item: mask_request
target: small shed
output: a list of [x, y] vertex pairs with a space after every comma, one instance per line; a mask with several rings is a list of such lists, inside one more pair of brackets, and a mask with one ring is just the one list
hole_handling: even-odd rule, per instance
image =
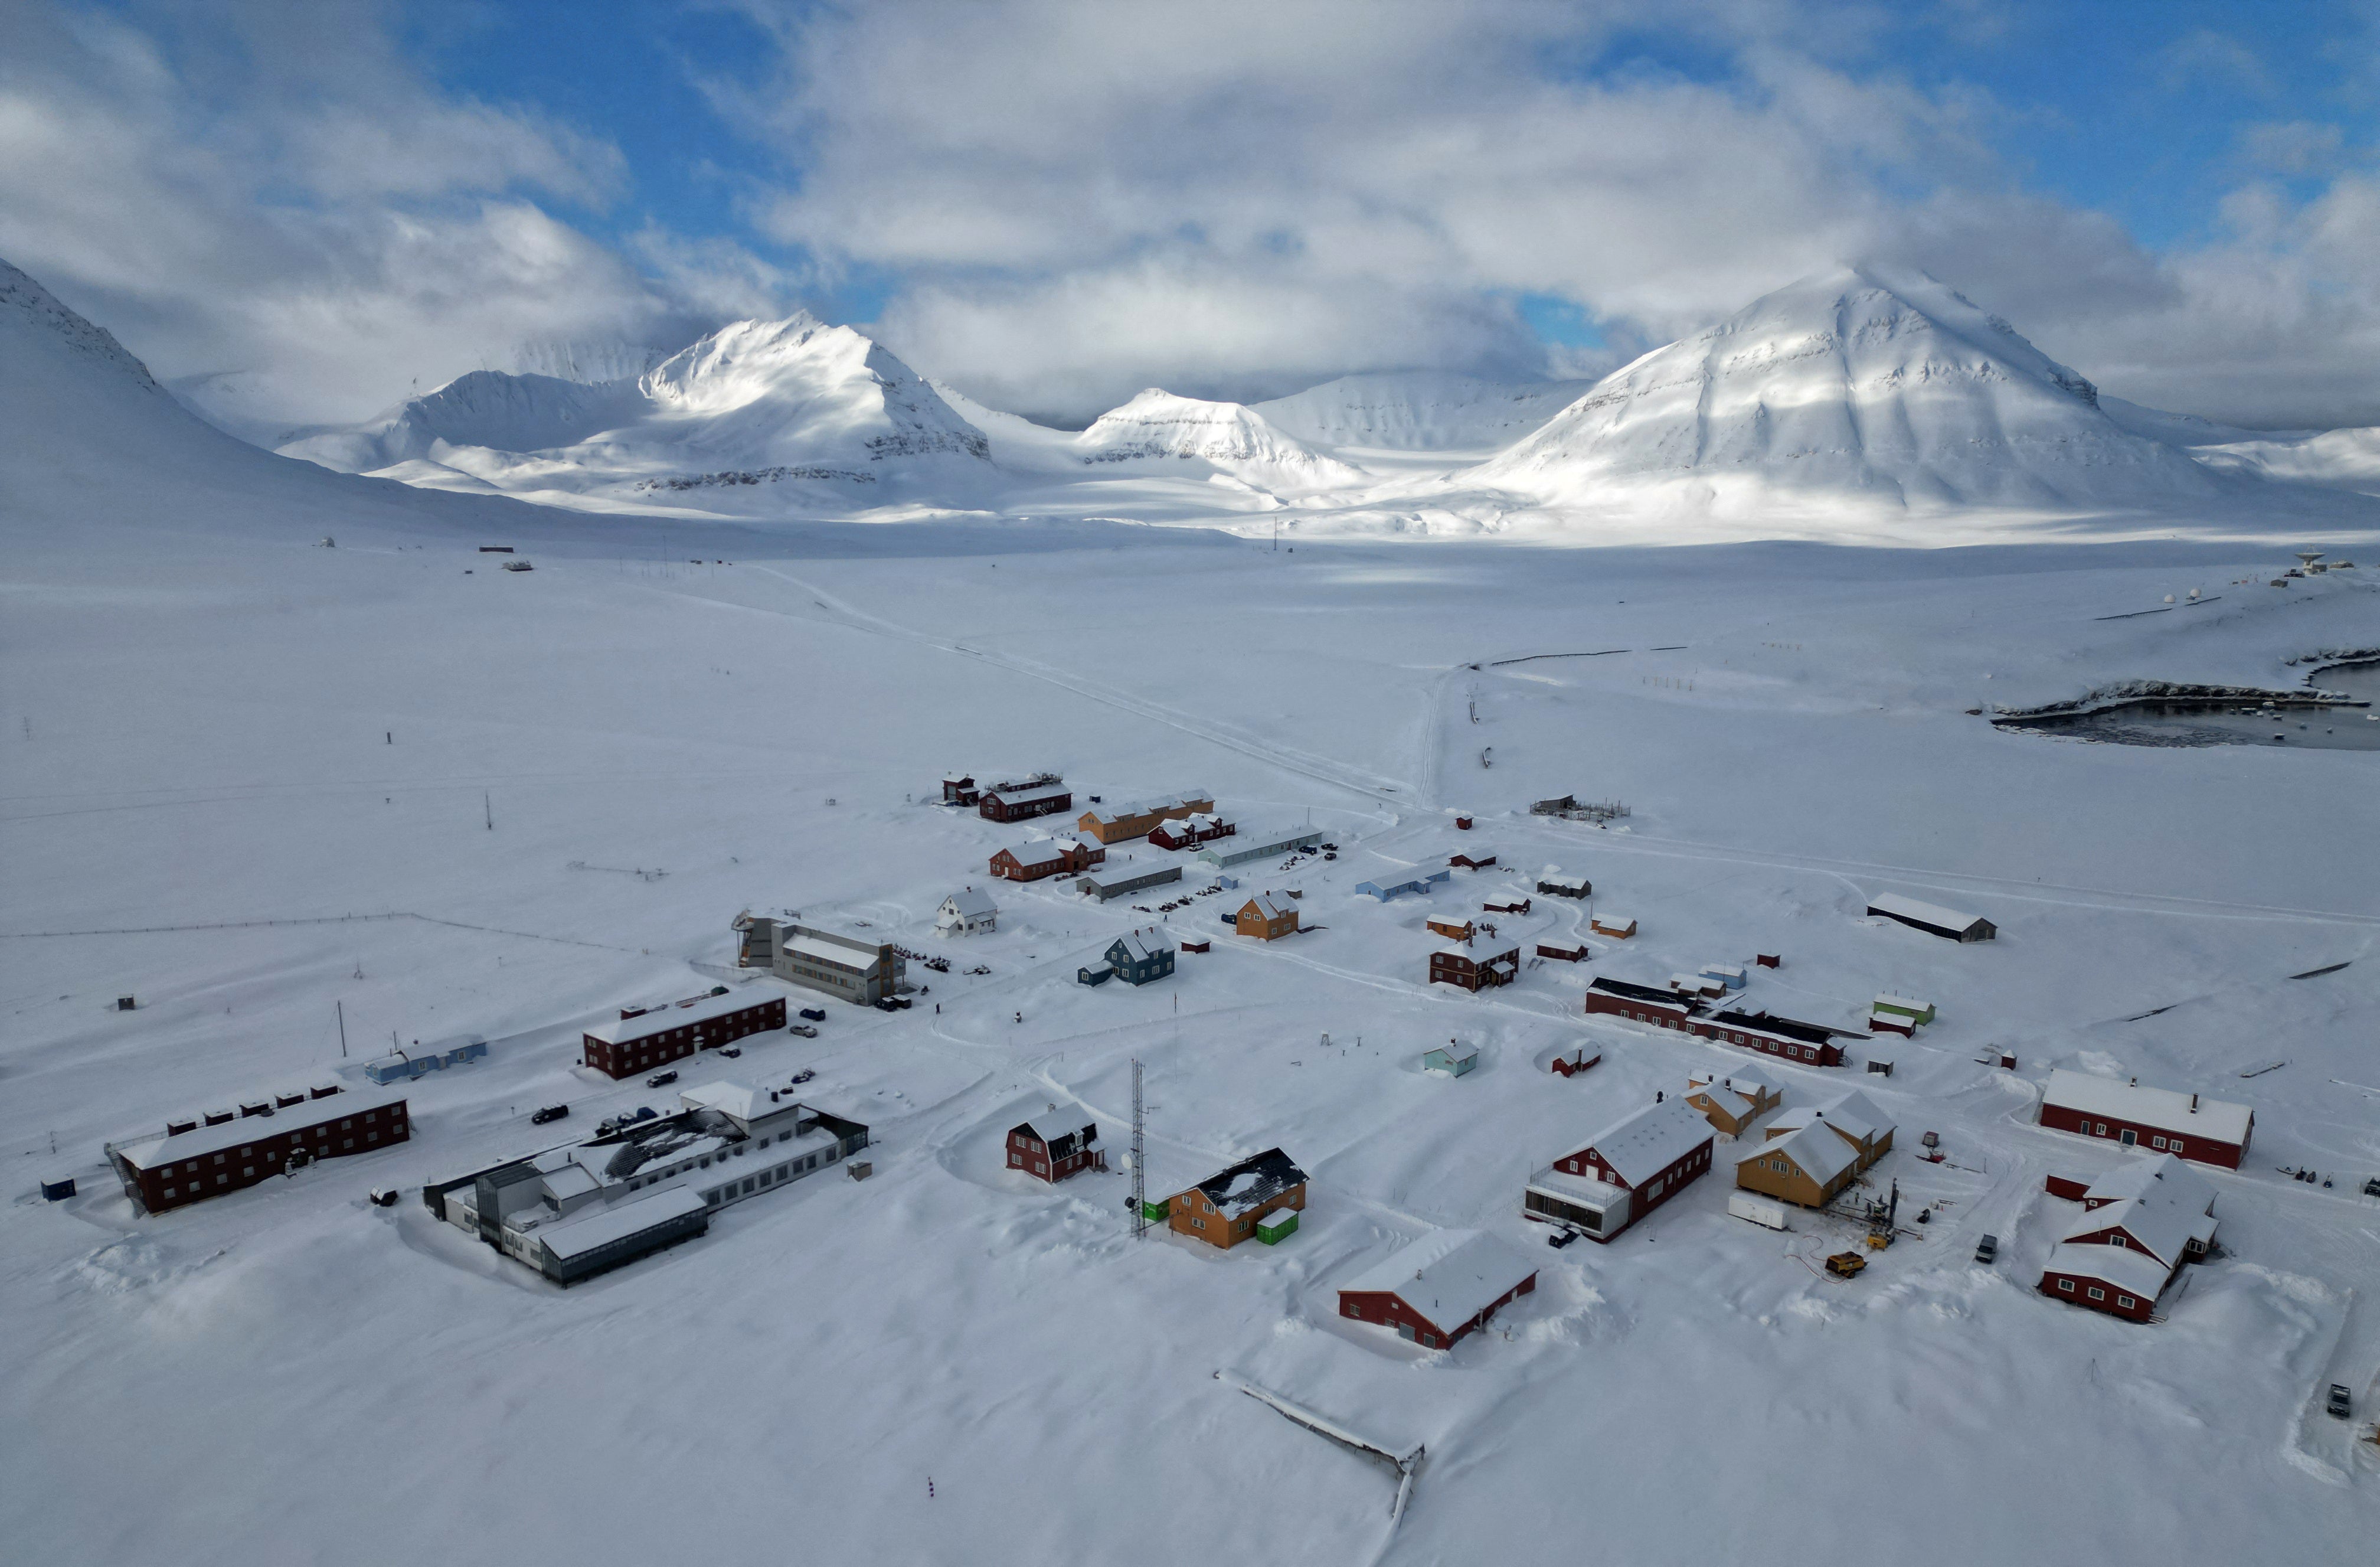
[[1300, 1224], [1300, 1210], [1293, 1208], [1278, 1208], [1260, 1217], [1255, 1227], [1255, 1238], [1267, 1245], [1277, 1245], [1296, 1232]]
[[1613, 914], [1593, 916], [1590, 920], [1590, 929], [1592, 932], [1615, 939], [1629, 939], [1637, 935], [1637, 923], [1634, 918]]
[[1590, 896], [1593, 891], [1591, 882], [1587, 878], [1568, 873], [1548, 866], [1536, 881], [1535, 891], [1542, 894], [1581, 899]]
[[1211, 941], [1209, 938], [1184, 936], [1180, 941], [1180, 950], [1184, 953], [1206, 954], [1211, 950]]
[[1451, 868], [1478, 870], [1494, 867], [1498, 860], [1497, 855], [1491, 852], [1472, 851], [1457, 853], [1450, 856], [1449, 864]]
[[1458, 923], [1452, 920], [1433, 917], [1426, 920], [1427, 928], [1432, 932], [1451, 940], [1461, 941], [1468, 945], [1473, 940], [1475, 933], [1474, 925], [1468, 921]]
[[1519, 915], [1525, 915], [1531, 912], [1532, 900], [1524, 897], [1516, 901], [1508, 899], [1503, 901], [1483, 901], [1482, 912]]
[[77, 1196], [77, 1181], [73, 1175], [59, 1175], [40, 1178], [40, 1194], [47, 1201], [59, 1201]]
[[1705, 964], [1699, 971], [1704, 978], [1719, 981], [1725, 990], [1743, 990], [1748, 982], [1746, 972], [1742, 966], [1723, 964]]
[[1584, 962], [1590, 954], [1586, 944], [1558, 941], [1537, 942], [1535, 951], [1538, 956], [1571, 962]]
[[1888, 992], [1877, 994], [1873, 1004], [1873, 1012], [1880, 1014], [1892, 1014], [1906, 1017], [1917, 1024], [1929, 1024], [1937, 1018], [1935, 1003]]
[[1877, 1012], [1872, 1014], [1868, 1020], [1868, 1027], [1873, 1032], [1888, 1033], [1913, 1039], [1917, 1026], [1914, 1020], [1903, 1014], [1894, 1013]]
[[1567, 1077], [1575, 1075], [1599, 1064], [1602, 1058], [1600, 1047], [1584, 1044], [1578, 1044], [1558, 1050], [1548, 1065], [1550, 1073]]
[[1475, 1046], [1451, 1039], [1448, 1046], [1436, 1048], [1426, 1052], [1423, 1058], [1423, 1069], [1458, 1077], [1471, 1072], [1477, 1064], [1478, 1052]]

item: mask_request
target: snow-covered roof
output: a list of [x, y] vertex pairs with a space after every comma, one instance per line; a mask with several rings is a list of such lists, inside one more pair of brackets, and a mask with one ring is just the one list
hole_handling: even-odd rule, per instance
[[708, 1206], [698, 1193], [684, 1185], [664, 1189], [538, 1230], [537, 1236], [559, 1260], [567, 1260], [611, 1243], [626, 1238], [688, 1214], [704, 1211]]
[[[603, 1043], [617, 1044], [651, 1036], [764, 1004], [774, 995], [732, 991], [724, 995], [698, 997], [678, 1004], [654, 1008], [635, 1017], [608, 1022], [584, 1029], [585, 1037]], [[788, 941], [787, 945], [799, 946], [805, 943]], [[844, 961], [854, 961], [847, 954]]]
[[1723, 1074], [1715, 1075], [1708, 1071], [1696, 1071], [1689, 1075], [1690, 1086], [1699, 1087], [1714, 1082], [1752, 1097], [1756, 1097], [1779, 1092], [1779, 1086], [1772, 1079], [1754, 1067], [1739, 1067]]
[[2143, 1251], [2106, 1245], [2062, 1244], [2054, 1246], [2045, 1265], [2045, 1273], [2066, 1273], [2097, 1280], [2153, 1303], [2170, 1279], [2173, 1269]]
[[985, 798], [995, 798], [1007, 805], [1026, 804], [1072, 794], [1072, 787], [1060, 784], [1021, 789], [994, 788], [984, 791]]
[[2045, 1092], [2044, 1104], [2094, 1114], [2116, 1117], [2131, 1124], [2159, 1128], [2168, 1132], [2202, 1136], [2234, 1146], [2246, 1143], [2253, 1116], [2248, 1106], [2206, 1099], [2180, 1091], [2142, 1087], [2122, 1080], [2066, 1069], [2055, 1069]]
[[1194, 791], [1189, 793], [1136, 801], [1119, 805], [1097, 807], [1085, 813], [1085, 819], [1110, 823], [1132, 817], [1142, 817], [1173, 811], [1191, 806], [1211, 806], [1214, 797], [1208, 792]]
[[1869, 910], [1953, 930], [1962, 930], [1977, 923], [1980, 917], [1917, 900], [1888, 893], [1877, 893], [1867, 898]]
[[1762, 1143], [1743, 1146], [1733, 1159], [1737, 1165], [1772, 1155], [1784, 1154], [1822, 1186], [1853, 1165], [1858, 1155], [1843, 1139], [1817, 1123], [1803, 1124], [1787, 1135]]
[[2140, 1197], [2127, 1197], [2092, 1209], [2077, 1216], [2060, 1237], [2065, 1243], [2110, 1228], [2121, 1227], [2145, 1249], [2171, 1268], [2184, 1261], [2188, 1243], [2195, 1238], [2202, 1245], [2211, 1241], [2218, 1223], [2210, 1214], [2191, 1211], [2185, 1205], [2156, 1193]]
[[1500, 1237], [1475, 1229], [1444, 1229], [1416, 1239], [1342, 1285], [1342, 1293], [1390, 1293], [1445, 1334], [1452, 1332], [1535, 1275], [1536, 1269], [1529, 1259]]
[[407, 1102], [405, 1094], [347, 1091], [320, 1099], [311, 1099], [269, 1116], [240, 1116], [229, 1121], [131, 1146], [119, 1146], [115, 1152], [137, 1170], [159, 1169], [175, 1162], [212, 1156], [263, 1138], [331, 1121], [358, 1118], [366, 1112], [391, 1108]]
[[880, 954], [878, 951], [858, 949], [820, 938], [794, 937], [782, 942], [784, 950], [810, 958], [860, 970], [868, 969], [878, 961]]
[[1527, 1189], [1601, 1210], [1629, 1200], [1629, 1194], [1622, 1188], [1588, 1176], [1577, 1175], [1548, 1167], [1534, 1172], [1527, 1183]]
[[782, 1097], [771, 1100], [769, 1088], [722, 1079], [681, 1091], [679, 1098], [687, 1109], [713, 1109], [747, 1124], [797, 1109], [797, 1102], [792, 1094], [780, 1091]]
[[1851, 1088], [1823, 1102], [1815, 1112], [1822, 1118], [1841, 1128], [1864, 1137], [1874, 1137], [1895, 1129], [1895, 1124], [1860, 1090]]
[[1111, 945], [1123, 945], [1130, 957], [1136, 961], [1148, 961], [1162, 953], [1171, 953], [1175, 949], [1172, 935], [1162, 927], [1149, 927], [1126, 932]]
[[1269, 920], [1294, 911], [1294, 904], [1269, 892], [1256, 893], [1243, 907], [1242, 913], [1252, 907], [1257, 911], [1258, 917]]
[[1593, 1149], [1607, 1166], [1618, 1172], [1631, 1186], [1642, 1185], [1698, 1146], [1712, 1141], [1712, 1128], [1705, 1117], [1682, 1098], [1671, 1098], [1643, 1107], [1609, 1126], [1580, 1147]]
[[1062, 1139], [1080, 1136], [1085, 1144], [1097, 1141], [1095, 1119], [1079, 1106], [1048, 1112], [1020, 1124], [1020, 1127], [1036, 1140], [1047, 1145], [1054, 1145]]
[[990, 896], [983, 891], [970, 887], [950, 894], [944, 901], [943, 908], [961, 917], [978, 917], [996, 915], [997, 907]]
[[1020, 866], [1032, 866], [1062, 859], [1077, 845], [1073, 838], [1037, 838], [1005, 845], [994, 852], [994, 858], [1002, 852], [1011, 855]]
[[2169, 1153], [2159, 1153], [2148, 1158], [2127, 1162], [2091, 1182], [2084, 1200], [2109, 1202], [2162, 1191], [2197, 1214], [2210, 1211], [2216, 1196], [2215, 1186], [2194, 1169]]
[[1243, 1215], [1288, 1189], [1305, 1184], [1308, 1177], [1277, 1147], [1235, 1164], [1197, 1184], [1197, 1188], [1226, 1218]]

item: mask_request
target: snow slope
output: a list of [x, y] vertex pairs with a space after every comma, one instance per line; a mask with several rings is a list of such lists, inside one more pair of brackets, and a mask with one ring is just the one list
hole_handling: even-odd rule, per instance
[[1310, 492], [1363, 484], [1369, 477], [1357, 468], [1320, 453], [1278, 429], [1261, 413], [1242, 404], [1197, 400], [1150, 388], [1102, 416], [1073, 440], [1072, 448], [1078, 461], [1087, 465], [1181, 461], [1194, 462], [1277, 493]]
[[2380, 497], [2380, 426], [2276, 436], [2256, 436], [2202, 446], [2195, 455], [2208, 465], [2272, 480], [2344, 490]]
[[1420, 370], [1345, 376], [1288, 396], [1252, 405], [1252, 409], [1285, 433], [1313, 444], [1417, 452], [1484, 451], [1503, 447], [1534, 432], [1593, 387], [1588, 382], [1497, 383], [1452, 372]]
[[[2316, 1402], [2343, 1380], [2368, 1414], [2380, 1365], [2380, 1256], [2354, 1176], [2380, 1170], [2374, 752], [2129, 749], [2006, 734], [1963, 710], [2142, 676], [2285, 686], [2314, 648], [2375, 644], [2375, 589], [2356, 572], [2266, 588], [2276, 553], [2166, 545], [1959, 551], [1212, 545], [1187, 532], [1115, 528], [1087, 549], [987, 556], [975, 530], [876, 528], [877, 557], [830, 559], [828, 529], [681, 525], [716, 564], [623, 557], [612, 519], [411, 491], [243, 449], [159, 396], [136, 362], [0, 275], [0, 1537], [41, 1563], [642, 1563], [686, 1557], [984, 1563], [1131, 1560], [1276, 1563], [1609, 1561], [1930, 1563], [2357, 1561], [2380, 1526], [2380, 1467]], [[564, 1292], [424, 1213], [419, 1185], [547, 1145], [531, 1108], [565, 1099], [574, 1127], [669, 1096], [571, 1067], [578, 1030], [620, 1006], [709, 988], [736, 909], [795, 904], [955, 960], [907, 1013], [831, 1005], [820, 1039], [769, 1035], [682, 1075], [784, 1081], [872, 1128], [870, 1181], [819, 1176], [722, 1212], [705, 1237]], [[1818, 1269], [1858, 1229], [1803, 1213], [1782, 1235], [1734, 1221], [1707, 1176], [1614, 1244], [1548, 1250], [1517, 1207], [1530, 1168], [1733, 1051], [1580, 1014], [1589, 973], [1645, 979], [1760, 950], [1750, 1005], [1850, 1025], [1882, 989], [1926, 995], [1941, 1016], [1863, 1089], [1900, 1128], [1874, 1180], [1900, 1184], [1904, 1234], [1849, 1284]], [[919, 803], [947, 769], [1017, 759], [1116, 799], [1209, 784], [1233, 816], [1326, 826], [1340, 858], [1239, 869], [1244, 882], [1300, 890], [1313, 931], [1273, 944], [1224, 936], [1210, 895], [1161, 915], [1044, 883], [1002, 889], [997, 934], [943, 941], [932, 912], [1012, 830]], [[2046, 1172], [2099, 1173], [2127, 1157], [2031, 1124], [2039, 1082], [2059, 1065], [2204, 1088], [2258, 1112], [2252, 1168], [2216, 1175], [2222, 1245], [2142, 1329], [2043, 1299], [2028, 1276], [2073, 1211], [2041, 1194]], [[134, 1216], [102, 1167], [101, 1143], [262, 1087], [342, 1077], [387, 1043], [485, 1033], [490, 1057], [412, 1085], [415, 1140], [155, 1219]], [[1002, 1169], [1003, 1131], [1054, 1104], [1093, 1114], [1119, 1166], [1135, 1060], [1147, 1066], [1151, 1186], [1164, 1192], [1277, 1142], [1314, 1176], [1298, 1234], [1220, 1254], [1126, 1225], [1121, 1172], [1045, 1187]], [[1430, 1354], [1336, 1315], [1335, 1289], [1439, 1227], [1485, 1229], [1536, 1259], [1539, 1286], [1452, 1353]], [[1481, 997], [1424, 984], [1430, 915], [1469, 917], [1548, 860], [1585, 874], [1642, 932]], [[1235, 1391], [1242, 1377], [1429, 1459], [1392, 1534], [1392, 1477]], [[1118, 933], [1159, 917], [1217, 939], [1145, 990], [1073, 978]], [[1978, 909], [2001, 937], [1964, 947], [1862, 916], [1878, 888]], [[1385, 906], [1354, 888], [1486, 840], [1505, 865]], [[1529, 799], [1564, 791], [1632, 802], [1627, 832], [1529, 816]], [[496, 518], [542, 528], [533, 574], [473, 569]], [[1846, 1074], [1762, 1062], [1799, 1108], [1848, 1086]], [[1505, 937], [1574, 937], [1586, 910], [1543, 899]], [[1421, 1073], [1421, 1050], [1460, 1035], [1483, 1063], [1459, 1082]], [[1585, 1039], [1604, 1064], [1564, 1081], [1540, 1063]], [[82, 1183], [63, 1204], [33, 1196], [43, 1172]]]
[[683, 504], [715, 513], [795, 512], [880, 504], [891, 491], [960, 497], [989, 483], [986, 439], [896, 357], [859, 333], [799, 314], [780, 322], [740, 321], [710, 334], [635, 378], [587, 383], [544, 375], [479, 370], [350, 430], [308, 437], [281, 450], [335, 469], [453, 486], [436, 469], [450, 469], [496, 490], [567, 504]]
[[2217, 492], [2216, 480], [2178, 449], [2126, 431], [2097, 407], [2096, 388], [2077, 372], [2047, 358], [2009, 325], [1930, 277], [1868, 267], [1844, 269], [1777, 290], [1712, 328], [1648, 354], [1606, 378], [1536, 432], [1463, 477], [1463, 481], [1558, 501], [1585, 501], [1653, 487], [1697, 486], [1715, 495], [1827, 492], [1919, 508], [2203, 504]]

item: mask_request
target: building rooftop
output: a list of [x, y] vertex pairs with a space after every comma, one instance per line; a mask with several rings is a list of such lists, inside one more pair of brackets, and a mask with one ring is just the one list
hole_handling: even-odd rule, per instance
[[1473, 1229], [1442, 1229], [1414, 1241], [1340, 1286], [1342, 1292], [1393, 1294], [1443, 1333], [1451, 1333], [1536, 1274], [1536, 1268], [1515, 1248], [1497, 1236]]
[[1858, 1153], [1832, 1131], [1810, 1122], [1783, 1136], [1762, 1143], [1742, 1145], [1733, 1160], [1737, 1166], [1768, 1156], [1783, 1154], [1823, 1185], [1855, 1164]]
[[1872, 895], [1866, 900], [1869, 910], [1953, 930], [1962, 930], [1978, 922], [1980, 917], [1896, 894], [1881, 893]]
[[2249, 1107], [2204, 1098], [2180, 1091], [2142, 1087], [2123, 1080], [2065, 1069], [2053, 1070], [2042, 1103], [2186, 1135], [2199, 1135], [2235, 1146], [2246, 1142], [2253, 1117]]
[[558, 1259], [566, 1260], [674, 1220], [705, 1210], [708, 1206], [700, 1195], [687, 1186], [673, 1186], [536, 1229], [535, 1235]]
[[1607, 1166], [1617, 1172], [1631, 1186], [1642, 1185], [1696, 1147], [1712, 1141], [1712, 1128], [1703, 1114], [1679, 1096], [1644, 1106], [1577, 1146], [1594, 1150]]
[[602, 1043], [616, 1044], [647, 1038], [696, 1023], [707, 1021], [762, 1004], [776, 998], [776, 992], [733, 990], [724, 995], [706, 996], [648, 1010], [637, 1016], [604, 1023], [584, 1029], [585, 1037]]
[[1305, 1184], [1308, 1177], [1277, 1147], [1245, 1160], [1196, 1184], [1226, 1218], [1243, 1215], [1291, 1188]]
[[2045, 1272], [2064, 1272], [2098, 1279], [2153, 1303], [2172, 1277], [2173, 1269], [2143, 1251], [2105, 1245], [2061, 1243], [2053, 1248], [2045, 1265]]
[[402, 1106], [407, 1101], [405, 1094], [346, 1090], [336, 1095], [287, 1107], [270, 1116], [240, 1116], [231, 1121], [134, 1144], [118, 1146], [115, 1151], [136, 1170], [160, 1169], [173, 1163], [224, 1153], [241, 1146], [328, 1122], [361, 1117], [365, 1112]]

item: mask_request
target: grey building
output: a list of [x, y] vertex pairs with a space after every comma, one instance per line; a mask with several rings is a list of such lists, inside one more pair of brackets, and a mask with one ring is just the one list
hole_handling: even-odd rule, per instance
[[765, 968], [784, 980], [859, 1004], [868, 1004], [905, 989], [905, 961], [892, 942], [868, 941], [797, 921], [792, 917], [740, 916], [734, 925], [740, 936], [739, 966]]
[[1131, 865], [1099, 868], [1080, 877], [1075, 883], [1078, 892], [1097, 897], [1103, 902], [1152, 886], [1180, 881], [1183, 869], [1177, 864], [1152, 868]]
[[790, 1091], [722, 1082], [686, 1091], [678, 1112], [602, 1131], [593, 1137], [425, 1185], [422, 1199], [433, 1213], [565, 1286], [704, 1233], [713, 1211], [841, 1162], [868, 1145], [868, 1127], [796, 1101]]
[[1235, 838], [1220, 840], [1196, 856], [1196, 859], [1219, 868], [1225, 868], [1257, 859], [1277, 856], [1322, 843], [1323, 833], [1318, 831], [1242, 833]]

